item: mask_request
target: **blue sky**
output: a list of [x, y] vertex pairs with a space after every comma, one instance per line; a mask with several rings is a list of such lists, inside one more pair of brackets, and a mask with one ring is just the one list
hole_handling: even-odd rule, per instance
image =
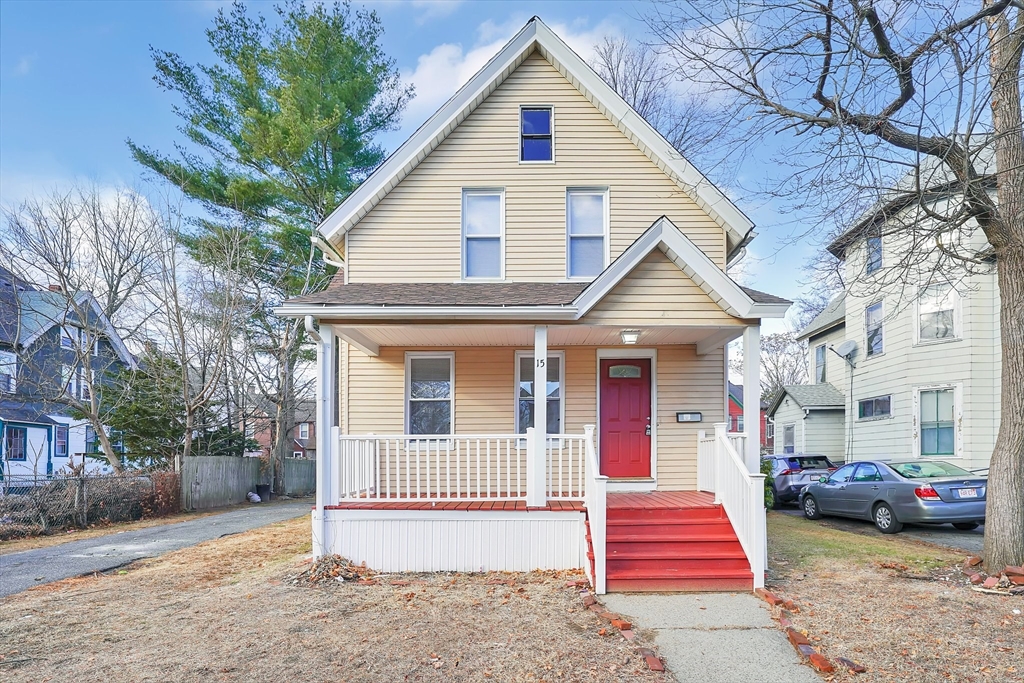
[[[148, 46], [177, 52], [190, 62], [210, 62], [212, 57], [204, 33], [222, 2], [203, 0], [172, 2], [25, 2], [6, 0], [0, 3], [0, 202], [8, 205], [52, 187], [77, 180], [106, 185], [137, 182], [139, 171], [124, 143], [126, 139], [166, 151], [179, 139], [170, 95], [156, 88]], [[407, 110], [402, 130], [382, 140], [390, 152], [536, 13], [584, 57], [605, 34], [643, 37], [642, 2], [487, 2], [398, 0], [362, 3], [378, 12], [385, 28], [383, 47], [396, 61], [405, 78], [416, 85], [417, 97]], [[739, 199], [738, 204], [757, 224], [759, 234], [739, 276], [749, 285], [791, 298], [801, 294], [799, 268], [817, 246], [789, 244], [790, 227], [768, 207]], [[741, 170], [746, 177], [758, 177], [768, 166], [756, 163]], [[260, 2], [253, 7], [269, 15], [273, 4]], [[768, 331], [777, 331], [781, 325], [769, 322]]]

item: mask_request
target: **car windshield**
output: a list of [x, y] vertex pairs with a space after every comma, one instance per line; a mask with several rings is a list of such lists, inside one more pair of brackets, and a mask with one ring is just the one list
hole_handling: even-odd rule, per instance
[[967, 477], [975, 476], [972, 473], [954, 465], [940, 461], [927, 461], [923, 462], [901, 463], [891, 463], [890, 467], [904, 477], [912, 479], [968, 476]]
[[828, 469], [833, 466], [825, 456], [810, 456], [808, 457], [797, 457], [787, 458], [787, 466], [792, 469]]

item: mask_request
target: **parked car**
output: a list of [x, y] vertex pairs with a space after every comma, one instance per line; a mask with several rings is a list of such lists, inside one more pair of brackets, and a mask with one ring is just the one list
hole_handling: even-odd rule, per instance
[[771, 461], [774, 493], [774, 501], [772, 507], [777, 509], [782, 503], [796, 502], [800, 491], [810, 483], [816, 481], [822, 476], [827, 476], [837, 469], [837, 465], [824, 455], [800, 453], [802, 454], [781, 454], [765, 456], [764, 460]]
[[825, 515], [843, 516], [873, 521], [880, 532], [888, 534], [899, 532], [905, 523], [941, 524], [950, 522], [956, 529], [971, 530], [984, 523], [987, 485], [987, 477], [979, 476], [950, 463], [934, 460], [876, 461], [852, 462], [810, 484], [799, 493], [799, 502], [807, 519], [818, 519]]

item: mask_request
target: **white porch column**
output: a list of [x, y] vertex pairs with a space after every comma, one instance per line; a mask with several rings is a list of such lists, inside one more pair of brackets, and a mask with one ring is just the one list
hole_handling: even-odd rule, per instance
[[543, 507], [547, 504], [546, 497], [547, 427], [546, 423], [547, 407], [546, 393], [547, 375], [547, 326], [535, 326], [534, 353], [534, 446], [531, 459], [527, 462], [527, 498], [526, 502], [528, 507]]
[[328, 552], [325, 535], [326, 530], [324, 506], [337, 503], [333, 489], [334, 473], [333, 462], [337, 454], [338, 446], [336, 438], [338, 431], [334, 423], [337, 412], [335, 408], [337, 400], [335, 382], [337, 367], [337, 360], [335, 354], [335, 337], [332, 326], [322, 324], [319, 330], [320, 341], [317, 345], [316, 405], [315, 422], [316, 458], [316, 507], [313, 524], [313, 555], [318, 557]]
[[751, 474], [760, 472], [760, 434], [761, 430], [760, 415], [761, 394], [760, 383], [760, 325], [752, 325], [744, 328], [743, 337], [743, 401], [744, 431], [746, 435], [746, 451], [744, 458]]

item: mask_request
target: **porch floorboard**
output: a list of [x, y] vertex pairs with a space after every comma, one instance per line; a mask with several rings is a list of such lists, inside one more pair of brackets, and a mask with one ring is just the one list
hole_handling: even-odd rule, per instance
[[686, 509], [715, 507], [714, 495], [703, 491], [656, 491], [652, 492], [608, 492], [607, 497], [607, 506], [609, 510], [624, 509], [672, 509], [679, 510]]

